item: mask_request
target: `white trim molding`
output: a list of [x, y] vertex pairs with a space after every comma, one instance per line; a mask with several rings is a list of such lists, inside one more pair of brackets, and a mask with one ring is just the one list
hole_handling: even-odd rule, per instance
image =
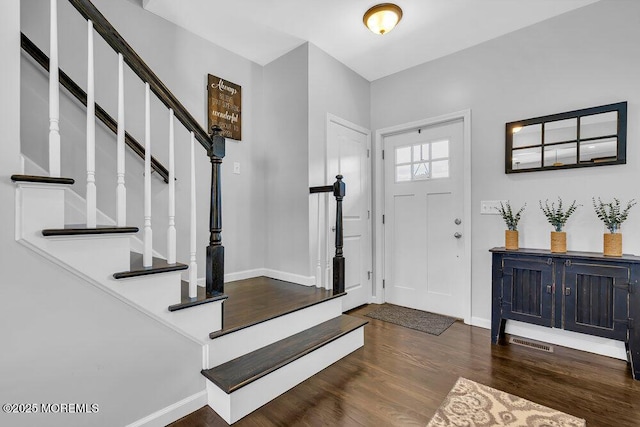
[[417, 128], [463, 119], [463, 162], [465, 173], [463, 181], [464, 194], [463, 207], [463, 221], [465, 225], [464, 254], [465, 261], [463, 275], [463, 280], [465, 284], [463, 301], [464, 307], [464, 322], [471, 325], [473, 321], [471, 313], [472, 283], [471, 267], [472, 263], [471, 256], [472, 217], [471, 204], [471, 110], [467, 109], [439, 116], [393, 126], [376, 130], [375, 134], [373, 192], [374, 196], [374, 211], [373, 216], [375, 220], [374, 233], [374, 273], [376, 296], [380, 303], [385, 301], [382, 284], [384, 277], [384, 231], [381, 217], [384, 213], [384, 183], [383, 174], [384, 168], [382, 154], [384, 137]]
[[206, 389], [188, 397], [151, 414], [126, 426], [127, 427], [146, 427], [165, 426], [201, 408], [207, 404], [207, 391]]
[[[256, 277], [265, 276], [271, 278], [285, 281], [306, 286], [315, 286], [316, 280], [316, 276], [305, 276], [287, 272], [263, 268], [253, 269], [230, 273], [226, 273], [224, 276], [224, 281], [225, 283], [252, 278]], [[198, 278], [197, 282], [199, 286], [205, 286], [206, 282], [205, 278]]]

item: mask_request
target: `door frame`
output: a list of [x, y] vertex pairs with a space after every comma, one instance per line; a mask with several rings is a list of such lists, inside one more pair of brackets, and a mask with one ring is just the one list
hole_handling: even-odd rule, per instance
[[411, 130], [461, 119], [463, 123], [463, 166], [465, 173], [463, 180], [463, 223], [465, 227], [463, 280], [465, 284], [463, 288], [464, 320], [465, 324], [471, 324], [472, 317], [471, 306], [472, 287], [471, 276], [471, 246], [472, 228], [471, 219], [472, 215], [471, 206], [471, 109], [466, 109], [460, 111], [375, 130], [375, 155], [373, 176], [374, 215], [375, 221], [373, 240], [374, 250], [373, 262], [374, 280], [374, 295], [371, 302], [382, 303], [386, 301], [383, 286], [385, 275], [384, 266], [385, 262], [384, 255], [384, 227], [383, 222], [385, 195], [384, 178], [384, 164], [382, 156], [384, 137], [406, 132]]
[[[333, 184], [335, 177], [329, 175], [329, 169], [330, 161], [329, 154], [330, 150], [328, 138], [330, 125], [332, 122], [352, 130], [366, 135], [367, 139], [367, 152], [372, 154], [372, 134], [371, 130], [356, 124], [331, 113], [327, 112], [326, 115], [325, 140], [325, 166], [324, 171], [326, 183]], [[373, 224], [373, 195], [374, 189], [373, 160], [372, 155], [368, 155], [367, 160], [369, 185], [368, 202], [368, 210], [372, 213], [368, 221], [368, 229], [370, 245], [369, 252], [368, 268], [374, 270], [374, 257], [375, 249], [373, 245], [374, 237]], [[330, 238], [333, 234], [328, 231], [330, 226], [327, 222], [329, 217], [329, 207], [330, 203], [326, 203], [324, 215], [325, 221], [325, 231], [324, 235], [326, 252], [325, 255], [327, 264], [325, 282], [328, 289], [332, 286], [330, 271], [332, 269], [331, 262], [333, 255], [332, 248], [335, 249]], [[375, 280], [372, 276], [370, 283], [371, 289], [369, 289], [367, 303], [372, 302], [372, 296], [375, 291]], [[346, 182], [346, 190], [347, 198], [349, 193], [348, 182]]]

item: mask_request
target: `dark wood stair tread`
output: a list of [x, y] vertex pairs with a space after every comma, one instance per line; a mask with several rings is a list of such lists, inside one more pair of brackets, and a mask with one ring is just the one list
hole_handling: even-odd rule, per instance
[[279, 341], [232, 360], [219, 366], [206, 370], [202, 370], [202, 374], [225, 392], [229, 394], [308, 354], [365, 325], [367, 321], [356, 317], [343, 314], [335, 318]]
[[164, 259], [153, 257], [151, 267], [143, 267], [143, 255], [135, 252], [131, 252], [131, 261], [130, 265], [131, 267], [129, 271], [118, 272], [113, 274], [114, 279], [121, 279], [135, 277], [152, 274], [184, 270], [188, 269], [188, 265], [180, 263], [170, 264]]
[[346, 292], [342, 292], [320, 299], [297, 305], [295, 307], [272, 313], [262, 318], [230, 327], [224, 327], [223, 329], [209, 333], [209, 337], [212, 339], [250, 327], [255, 325], [261, 323], [295, 312], [315, 305], [320, 304], [332, 299], [339, 298], [347, 294]]
[[197, 295], [194, 299], [189, 297], [189, 283], [186, 281], [181, 281], [181, 301], [179, 304], [175, 304], [168, 307], [168, 311], [176, 311], [190, 307], [227, 299], [227, 295], [215, 291], [213, 295], [207, 296], [205, 288], [201, 286], [197, 286]]
[[55, 184], [70, 185], [74, 184], [75, 180], [71, 178], [42, 176], [13, 174], [10, 179], [14, 182], [25, 182], [42, 183]]
[[87, 228], [86, 225], [76, 224], [70, 224], [61, 229], [46, 229], [42, 231], [43, 236], [49, 237], [52, 236], [62, 236], [85, 235], [117, 234], [127, 234], [136, 233], [140, 230], [136, 227], [119, 227], [107, 225], [99, 225], [94, 228]]

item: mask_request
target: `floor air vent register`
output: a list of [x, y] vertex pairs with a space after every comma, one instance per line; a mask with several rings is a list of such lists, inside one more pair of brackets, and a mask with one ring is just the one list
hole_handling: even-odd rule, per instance
[[529, 348], [543, 351], [551, 353], [555, 352], [553, 346], [548, 344], [519, 337], [509, 337], [508, 343]]

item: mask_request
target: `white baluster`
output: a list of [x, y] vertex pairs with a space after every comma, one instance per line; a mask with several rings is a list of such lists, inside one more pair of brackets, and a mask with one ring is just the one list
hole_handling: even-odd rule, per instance
[[151, 267], [153, 262], [152, 247], [151, 209], [151, 134], [150, 111], [150, 87], [147, 82], [145, 85], [145, 155], [144, 178], [144, 239], [143, 262], [143, 267]]
[[322, 221], [321, 211], [322, 201], [322, 193], [318, 193], [318, 197], [317, 202], [318, 203], [317, 210], [317, 254], [316, 277], [316, 287], [322, 287], [322, 270], [321, 266], [322, 250], [322, 229], [321, 225]]
[[126, 198], [125, 175], [125, 125], [124, 102], [124, 63], [122, 54], [118, 54], [119, 61], [118, 68], [118, 109], [117, 149], [117, 226], [122, 227], [126, 226]]
[[191, 165], [190, 172], [190, 254], [189, 277], [189, 295], [192, 299], [197, 296], [197, 274], [196, 251], [197, 253], [196, 238], [197, 235], [196, 230], [196, 188], [195, 165], [195, 136], [193, 132], [191, 132], [191, 149], [190, 153], [191, 157], [190, 161]]
[[96, 203], [95, 166], [95, 100], [94, 77], [94, 58], [93, 35], [93, 25], [92, 21], [88, 20], [88, 53], [87, 76], [87, 108], [86, 129], [87, 133], [86, 140], [87, 172], [86, 203], [86, 210], [87, 228], [96, 228]]
[[168, 247], [167, 254], [167, 262], [170, 264], [176, 264], [176, 239], [175, 216], [175, 181], [174, 146], [174, 113], [172, 109], [169, 109], [169, 220], [167, 242]]
[[330, 249], [334, 234], [330, 232], [329, 225], [329, 195], [333, 193], [325, 193], [325, 229], [328, 231], [325, 234], [326, 239], [325, 244], [325, 255], [326, 259], [325, 276], [325, 289], [330, 290], [333, 288], [332, 279], [331, 269], [332, 269], [331, 263], [332, 257], [331, 259]]
[[50, 62], [49, 85], [49, 174], [53, 177], [61, 177], [59, 118], [59, 82], [58, 39], [57, 8], [57, 0], [50, 0]]

